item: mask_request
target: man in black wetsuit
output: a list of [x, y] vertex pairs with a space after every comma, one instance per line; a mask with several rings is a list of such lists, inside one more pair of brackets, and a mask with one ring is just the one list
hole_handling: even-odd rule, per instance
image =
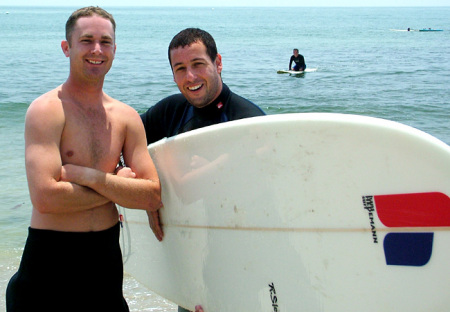
[[[168, 51], [169, 60], [173, 73], [174, 79], [181, 93], [172, 95], [160, 101], [141, 116], [146, 132], [148, 145], [161, 139], [199, 128], [228, 121], [257, 116], [266, 115], [258, 106], [231, 91], [222, 81], [221, 77], [222, 65], [221, 55], [217, 53], [217, 48], [214, 40], [208, 32], [195, 28], [188, 28], [177, 34], [170, 43]], [[155, 224], [152, 228], [157, 238], [163, 240], [157, 233], [161, 233], [160, 224]], [[178, 311], [188, 311], [180, 307]]]
[[256, 105], [231, 91], [222, 81], [221, 76], [222, 66], [221, 55], [217, 53], [217, 49], [214, 40], [210, 34], [200, 29], [188, 28], [177, 34], [172, 40], [169, 47], [169, 61], [172, 68], [174, 79], [181, 93], [172, 95], [158, 102], [145, 113], [141, 115], [146, 130], [147, 140], [149, 144], [164, 138], [195, 129], [219, 123], [249, 117], [264, 115], [263, 111]]
[[298, 49], [294, 49], [293, 52], [293, 54], [290, 59], [289, 64], [289, 70], [291, 70], [292, 66], [292, 62], [296, 63], [295, 64], [293, 68], [294, 71], [303, 71], [307, 68], [306, 67], [305, 61], [303, 55], [299, 54], [299, 50]]

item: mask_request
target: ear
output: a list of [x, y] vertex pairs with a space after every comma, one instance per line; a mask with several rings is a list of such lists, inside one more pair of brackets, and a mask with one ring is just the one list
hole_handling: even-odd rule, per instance
[[66, 57], [69, 57], [70, 55], [69, 49], [69, 45], [68, 41], [64, 40], [61, 43], [61, 47], [63, 52]]
[[223, 68], [221, 55], [218, 53], [215, 61], [217, 70], [217, 71], [220, 75]]

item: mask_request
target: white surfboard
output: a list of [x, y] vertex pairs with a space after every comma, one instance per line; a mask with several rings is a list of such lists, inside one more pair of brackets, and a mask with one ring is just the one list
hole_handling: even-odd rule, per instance
[[407, 30], [409, 29], [390, 29], [391, 31], [406, 32], [418, 31], [419, 30], [411, 29]]
[[277, 73], [280, 74], [285, 74], [298, 75], [303, 74], [309, 72], [313, 72], [317, 71], [317, 68], [307, 68], [303, 71], [285, 70], [277, 70]]
[[402, 124], [374, 118], [348, 115], [307, 113], [263, 116], [225, 123], [193, 131], [149, 145], [149, 151], [157, 167], [162, 184], [164, 207], [161, 211], [165, 234], [164, 242], [158, 242], [149, 228], [145, 212], [125, 210], [125, 224], [130, 232], [126, 246], [125, 270], [156, 293], [181, 306], [191, 309], [201, 303], [206, 311], [241, 311], [245, 312], [278, 311], [338, 312], [385, 311], [446, 311], [450, 305], [448, 282], [450, 278], [450, 147], [432, 136]]

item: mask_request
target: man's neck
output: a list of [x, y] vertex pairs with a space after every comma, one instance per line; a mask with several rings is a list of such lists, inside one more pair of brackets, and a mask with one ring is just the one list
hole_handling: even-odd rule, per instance
[[72, 98], [78, 102], [83, 103], [96, 103], [101, 102], [104, 95], [103, 90], [103, 78], [100, 82], [99, 80], [90, 82], [82, 81], [77, 80], [70, 76], [63, 85], [63, 90], [65, 90]]

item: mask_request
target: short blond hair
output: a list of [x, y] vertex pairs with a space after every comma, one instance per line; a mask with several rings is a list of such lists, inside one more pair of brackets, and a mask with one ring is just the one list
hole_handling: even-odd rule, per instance
[[75, 27], [75, 25], [79, 18], [84, 17], [89, 17], [95, 15], [102, 17], [109, 20], [113, 26], [114, 34], [116, 29], [116, 24], [114, 19], [112, 15], [105, 10], [99, 7], [91, 6], [81, 8], [73, 12], [69, 18], [66, 23], [66, 39], [71, 46], [71, 37]]

